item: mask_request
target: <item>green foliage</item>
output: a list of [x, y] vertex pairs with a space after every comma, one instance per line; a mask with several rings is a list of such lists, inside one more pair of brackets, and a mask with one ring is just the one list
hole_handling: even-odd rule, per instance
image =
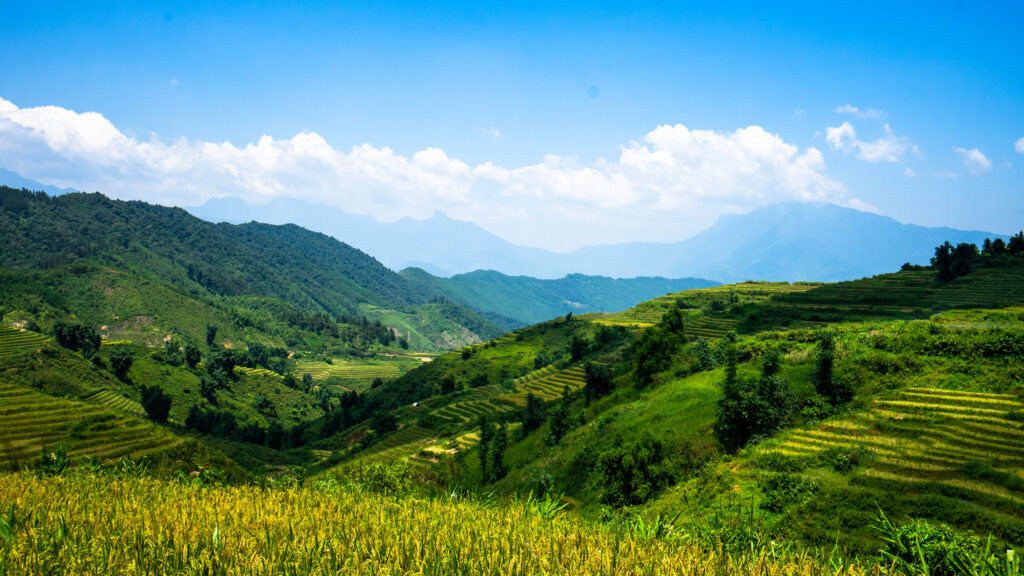
[[896, 526], [880, 511], [874, 527], [879, 533], [884, 545], [879, 553], [881, 562], [900, 572], [912, 575], [945, 576], [977, 575], [1000, 576], [1021, 573], [1019, 562], [1012, 553], [1002, 560], [991, 552], [991, 540], [983, 547], [978, 537], [971, 533], [958, 531], [945, 524], [932, 524], [920, 519], [913, 520], [901, 526]]
[[53, 333], [58, 344], [68, 349], [80, 352], [87, 358], [92, 358], [99, 349], [101, 341], [99, 333], [95, 327], [76, 323], [59, 321], [54, 324]]
[[128, 382], [128, 372], [134, 361], [134, 356], [130, 348], [126, 346], [115, 346], [109, 354], [110, 363], [114, 374], [118, 379], [124, 382]]
[[143, 386], [141, 390], [141, 404], [149, 418], [156, 422], [167, 422], [172, 402], [172, 398], [168, 395], [158, 386]]
[[34, 468], [42, 475], [51, 476], [61, 475], [67, 470], [71, 463], [67, 453], [67, 445], [60, 443], [50, 451], [44, 446]]
[[197, 346], [190, 344], [186, 344], [183, 351], [184, 361], [189, 369], [194, 369], [201, 360], [201, 351]]
[[571, 428], [571, 424], [569, 420], [569, 400], [568, 393], [564, 392], [562, 397], [549, 412], [549, 420], [548, 431], [545, 439], [545, 443], [550, 446], [558, 445]]
[[761, 479], [760, 486], [763, 496], [759, 506], [763, 509], [777, 514], [783, 512], [787, 507], [798, 504], [813, 496], [817, 490], [817, 486], [812, 482], [797, 474], [783, 472], [779, 473], [767, 474]]
[[588, 362], [585, 366], [585, 385], [583, 389], [584, 395], [588, 403], [608, 395], [613, 389], [611, 369], [605, 364], [599, 364]]
[[600, 454], [597, 460], [598, 483], [601, 488], [601, 501], [607, 504], [618, 506], [643, 504], [671, 483], [672, 478], [664, 463], [665, 456], [662, 442], [650, 435], [645, 435], [636, 442], [620, 444]]
[[837, 377], [834, 372], [835, 347], [832, 332], [824, 331], [819, 341], [817, 363], [812, 382], [818, 394], [825, 397], [833, 406], [838, 406], [851, 400], [853, 396], [853, 390], [846, 381]]
[[723, 384], [723, 394], [718, 406], [715, 434], [722, 446], [731, 451], [735, 451], [754, 439], [771, 437], [786, 424], [795, 404], [793, 394], [787, 381], [778, 374], [780, 360], [777, 348], [769, 348], [764, 357], [761, 376], [755, 384], [739, 378], [737, 374], [735, 346], [730, 345], [726, 352], [726, 378]]
[[543, 402], [532, 393], [527, 393], [525, 405], [523, 411], [520, 432], [521, 438], [525, 438], [531, 432], [540, 427], [544, 420], [544, 409]]

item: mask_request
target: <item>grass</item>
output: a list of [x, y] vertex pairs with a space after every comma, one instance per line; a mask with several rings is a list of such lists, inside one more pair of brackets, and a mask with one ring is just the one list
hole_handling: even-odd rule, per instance
[[[0, 510], [14, 506], [7, 532], [0, 540], [0, 575], [17, 576], [42, 573], [87, 575], [121, 573], [171, 574], [306, 575], [349, 574], [579, 574], [651, 575], [656, 574], [730, 574], [796, 575], [836, 572], [803, 553], [763, 548], [729, 554], [689, 543], [653, 539], [538, 513], [532, 505], [515, 502], [489, 505], [468, 501], [377, 495], [327, 482], [302, 487], [205, 487], [199, 484], [85, 473], [46, 478], [17, 474], [0, 474]], [[853, 575], [880, 573], [876, 567], [843, 566], [837, 573]]]

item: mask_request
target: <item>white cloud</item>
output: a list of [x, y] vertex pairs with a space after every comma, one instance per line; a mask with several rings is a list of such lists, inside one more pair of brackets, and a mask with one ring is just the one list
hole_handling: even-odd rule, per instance
[[991, 170], [991, 161], [977, 148], [970, 149], [958, 148], [953, 148], [961, 158], [965, 166], [971, 174], [977, 175]]
[[916, 177], [916, 172], [909, 167], [906, 167], [904, 171], [904, 175], [907, 177]]
[[1015, 150], [1016, 152], [1024, 154], [1024, 137], [1022, 137], [1015, 142]]
[[857, 138], [855, 128], [848, 122], [843, 122], [839, 127], [826, 127], [826, 141], [836, 150], [843, 153], [856, 153], [858, 158], [870, 162], [898, 162], [908, 150], [919, 156], [920, 152], [916, 145], [912, 145], [908, 137], [894, 135], [888, 122], [883, 125], [883, 136], [873, 141], [864, 141]]
[[515, 242], [558, 249], [629, 240], [672, 241], [682, 239], [711, 224], [722, 212], [740, 212], [783, 200], [824, 201], [871, 208], [858, 199], [848, 200], [842, 184], [826, 176], [823, 155], [815, 148], [802, 149], [755, 125], [730, 131], [697, 130], [681, 125], [663, 125], [622, 147], [618, 157], [586, 163], [572, 157], [549, 154], [536, 164], [510, 168], [487, 162], [473, 166], [432, 147], [405, 157], [388, 148], [364, 144], [340, 151], [315, 132], [301, 133], [287, 140], [263, 136], [256, 142], [238, 146], [230, 142], [141, 140], [124, 134], [101, 115], [50, 107], [21, 109], [0, 97], [0, 166], [48, 184], [173, 205], [197, 205], [213, 197], [240, 196], [256, 203], [280, 196], [303, 198], [390, 221], [404, 216], [425, 217], [440, 209], [454, 217], [474, 221]]
[[869, 108], [862, 110], [858, 107], [847, 104], [837, 107], [836, 113], [841, 114], [849, 114], [859, 118], [872, 119], [879, 119], [885, 116], [885, 112]]

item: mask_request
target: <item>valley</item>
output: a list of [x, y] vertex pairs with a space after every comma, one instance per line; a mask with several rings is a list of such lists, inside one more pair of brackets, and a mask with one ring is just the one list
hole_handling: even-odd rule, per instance
[[[987, 562], [1024, 540], [1023, 460], [1024, 244], [1016, 235], [998, 252], [937, 247], [934, 263], [845, 282], [714, 282], [636, 278], [632, 283], [580, 276], [550, 281], [482, 272], [444, 279], [416, 270], [394, 272], [336, 240], [292, 226], [208, 224], [176, 210], [73, 193], [58, 197], [0, 188], [0, 228], [4, 235], [0, 293], [0, 505], [5, 574], [49, 563], [96, 566], [98, 556], [76, 544], [52, 554], [30, 544], [55, 537], [18, 514], [31, 509], [38, 519], [57, 517], [38, 494], [66, 492], [83, 511], [62, 533], [77, 539], [129, 520], [96, 497], [97, 482], [108, 482], [127, 498], [149, 491], [157, 498], [145, 514], [177, 500], [202, 509], [212, 497], [237, 510], [212, 527], [189, 512], [171, 527], [144, 528], [157, 543], [149, 552], [108, 549], [105, 560], [179, 570], [186, 564], [235, 566], [237, 554], [265, 554], [268, 568], [295, 561], [312, 571], [350, 570], [358, 558], [397, 570], [487, 570], [491, 560], [472, 554], [453, 559], [476, 531], [496, 531], [501, 514], [519, 517], [518, 539], [494, 562], [520, 562], [524, 571], [636, 572], [652, 562], [702, 571], [717, 554], [719, 573], [745, 573], [752, 565], [792, 573], [879, 573], [888, 536], [934, 524], [962, 539], [963, 561]], [[297, 516], [338, 506], [360, 527], [388, 508], [396, 525], [355, 538], [310, 528], [309, 535], [254, 540], [242, 534], [306, 522]], [[572, 297], [610, 307], [644, 290], [658, 295], [615, 312], [560, 307]], [[187, 540], [213, 530], [226, 544], [203, 551], [179, 547], [168, 530]], [[274, 517], [247, 517], [256, 489], [276, 502]], [[414, 554], [398, 533], [442, 530], [446, 539], [422, 536]], [[522, 556], [526, 542], [546, 542], [542, 556]], [[611, 558], [591, 549], [613, 541], [617, 551]], [[438, 515], [455, 517], [455, 523], [427, 529]], [[109, 515], [102, 527], [84, 518]], [[280, 541], [308, 552], [282, 551]]]

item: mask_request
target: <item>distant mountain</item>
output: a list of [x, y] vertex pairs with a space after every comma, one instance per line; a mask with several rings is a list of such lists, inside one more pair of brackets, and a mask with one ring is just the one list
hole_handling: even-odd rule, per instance
[[46, 185], [31, 179], [25, 178], [14, 172], [6, 169], [0, 168], [0, 185], [16, 189], [26, 189], [34, 191], [42, 191], [54, 196], [77, 191], [73, 189], [63, 188]]
[[674, 244], [639, 243], [585, 248], [571, 254], [584, 273], [609, 272], [603, 262], [615, 263], [612, 274], [625, 277], [646, 274], [669, 276], [691, 275], [729, 282], [751, 279], [782, 281], [837, 281], [871, 276], [897, 269], [906, 262], [927, 264], [936, 246], [945, 241], [982, 243], [985, 238], [999, 236], [990, 233], [902, 224], [891, 218], [829, 204], [794, 203], [775, 204], [743, 215], [724, 215], [715, 225], [691, 238]]
[[646, 277], [622, 279], [575, 274], [559, 279], [540, 279], [523, 276], [512, 277], [493, 271], [477, 271], [448, 278], [435, 277], [418, 268], [402, 270], [401, 275], [426, 293], [439, 292], [452, 300], [475, 310], [504, 328], [511, 329], [540, 322], [572, 312], [576, 314], [591, 312], [618, 312], [660, 295], [689, 289], [716, 286], [717, 282], [693, 278], [671, 279]]
[[540, 249], [519, 246], [508, 242], [472, 223], [454, 220], [439, 212], [424, 221], [406, 218], [386, 223], [378, 222], [370, 216], [350, 214], [340, 209], [287, 198], [279, 198], [262, 205], [250, 205], [238, 198], [212, 199], [203, 205], [186, 209], [196, 216], [212, 222], [242, 223], [252, 221], [279, 224], [291, 223], [327, 234], [368, 253], [393, 270], [417, 266], [435, 275], [446, 276], [481, 269], [492, 269], [515, 275], [525, 274], [541, 277], [556, 277], [565, 275], [560, 255]]
[[810, 280], [835, 281], [871, 276], [898, 268], [904, 262], [927, 263], [936, 245], [944, 241], [980, 243], [992, 233], [908, 225], [887, 217], [828, 204], [784, 203], [762, 208], [743, 215], [725, 215], [711, 228], [677, 243], [632, 243], [588, 247], [566, 254], [514, 245], [471, 223], [452, 220], [440, 212], [425, 220], [404, 219], [390, 223], [379, 223], [370, 217], [351, 215], [339, 209], [283, 198], [260, 206], [251, 206], [236, 198], [226, 198], [188, 209], [194, 214], [210, 221], [293, 223], [333, 236], [370, 254], [395, 271], [413, 266], [441, 276], [491, 269], [507, 275], [553, 279], [572, 274], [626, 278], [650, 276], [669, 278], [707, 278], [722, 282], [756, 279], [788, 281]]

